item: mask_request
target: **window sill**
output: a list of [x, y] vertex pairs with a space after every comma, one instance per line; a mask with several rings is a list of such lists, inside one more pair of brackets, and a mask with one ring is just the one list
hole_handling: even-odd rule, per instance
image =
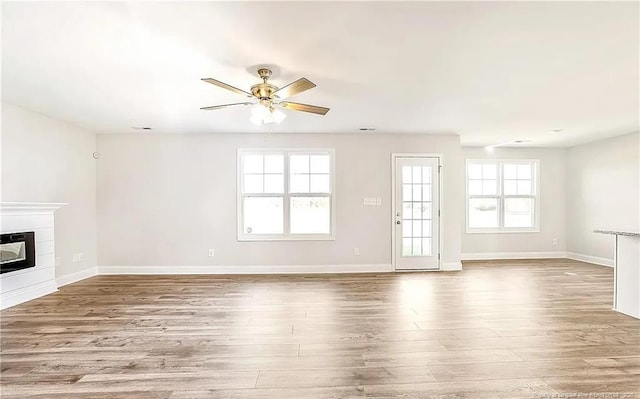
[[250, 242], [273, 241], [335, 241], [335, 236], [324, 235], [320, 236], [316, 235], [309, 235], [307, 236], [290, 236], [284, 237], [262, 236], [241, 236], [237, 237], [237, 242]]
[[519, 234], [526, 233], [540, 233], [540, 228], [518, 229], [498, 229], [494, 228], [486, 229], [475, 229], [467, 228], [466, 231], [467, 234], [496, 234], [515, 233]]

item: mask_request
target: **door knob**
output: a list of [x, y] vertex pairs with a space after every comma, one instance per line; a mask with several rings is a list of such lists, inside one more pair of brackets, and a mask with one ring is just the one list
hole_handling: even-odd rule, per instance
[[398, 220], [397, 222], [396, 220], [396, 224], [400, 225], [401, 223], [402, 222]]

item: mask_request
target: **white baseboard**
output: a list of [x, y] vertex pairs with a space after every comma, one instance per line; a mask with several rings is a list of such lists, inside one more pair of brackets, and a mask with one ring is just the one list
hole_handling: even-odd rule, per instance
[[463, 253], [461, 256], [463, 260], [483, 260], [506, 259], [538, 259], [561, 258], [565, 258], [567, 254], [563, 251], [554, 251], [552, 252], [510, 252], [488, 253]]
[[52, 293], [57, 291], [56, 280], [50, 280], [22, 288], [13, 290], [0, 295], [0, 309], [4, 309], [29, 301]]
[[57, 285], [60, 287], [88, 278], [98, 275], [98, 267], [90, 267], [92, 268], [85, 269], [78, 272], [69, 274], [56, 278]]
[[609, 258], [605, 258], [588, 255], [580, 254], [571, 252], [567, 252], [566, 257], [569, 259], [590, 263], [598, 265], [610, 267], [614, 267], [614, 260]]
[[227, 266], [212, 265], [210, 266], [98, 266], [98, 274], [102, 275], [125, 274], [312, 274], [335, 273], [370, 273], [393, 272], [392, 264], [346, 264], [342, 265], [249, 265]]
[[455, 262], [443, 262], [442, 261], [440, 270], [443, 271], [457, 271], [462, 270], [462, 263], [459, 261]]

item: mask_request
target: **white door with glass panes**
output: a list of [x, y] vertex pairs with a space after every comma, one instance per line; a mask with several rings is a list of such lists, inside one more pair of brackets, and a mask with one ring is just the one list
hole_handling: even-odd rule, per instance
[[399, 156], [394, 158], [395, 180], [395, 192], [394, 227], [395, 231], [394, 250], [394, 262], [396, 270], [412, 270], [439, 269], [439, 157], [405, 157]]

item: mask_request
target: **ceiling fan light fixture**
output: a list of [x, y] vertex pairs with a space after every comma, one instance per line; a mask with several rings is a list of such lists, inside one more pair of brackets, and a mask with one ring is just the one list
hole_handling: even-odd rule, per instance
[[271, 108], [271, 115], [273, 119], [276, 124], [280, 124], [286, 117], [286, 114], [280, 110], [278, 109]]
[[272, 106], [267, 106], [260, 104], [256, 104], [253, 108], [251, 114], [250, 120], [254, 125], [259, 126], [266, 124], [274, 123], [279, 124], [286, 118], [286, 114], [280, 110], [275, 108]]

